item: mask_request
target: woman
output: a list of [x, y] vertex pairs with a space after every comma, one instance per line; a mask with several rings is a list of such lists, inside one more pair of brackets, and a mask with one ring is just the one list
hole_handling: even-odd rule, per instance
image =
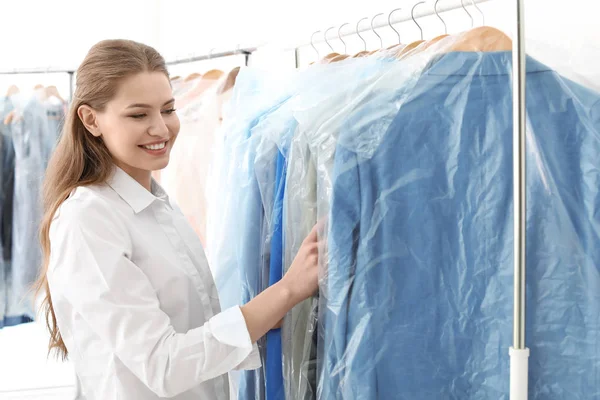
[[254, 369], [261, 366], [255, 342], [276, 325], [293, 306], [312, 295], [317, 289], [317, 239], [316, 228], [306, 239], [287, 275], [247, 304], [221, 312], [215, 287], [201, 244], [179, 210], [173, 207], [167, 195], [151, 177], [151, 172], [165, 167], [180, 128], [164, 59], [152, 48], [132, 41], [111, 40], [98, 43], [89, 52], [77, 72], [77, 85], [60, 141], [48, 167], [44, 190], [45, 216], [40, 230], [45, 263], [37, 286], [46, 292], [44, 307], [51, 336], [50, 347], [73, 361], [86, 399], [229, 399], [227, 372], [236, 369]]

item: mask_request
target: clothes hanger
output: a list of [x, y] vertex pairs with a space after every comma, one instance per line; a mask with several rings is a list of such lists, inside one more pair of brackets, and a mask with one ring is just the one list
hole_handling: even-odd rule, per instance
[[371, 28], [374, 34], [379, 38], [380, 44], [380, 48], [377, 50], [370, 52], [370, 55], [372, 55], [382, 50], [383, 48], [383, 41], [381, 37], [376, 31], [374, 26], [374, 22], [377, 17], [385, 14], [381, 13], [376, 15], [371, 19]]
[[[314, 35], [321, 32], [322, 31], [316, 31], [311, 35], [310, 44], [311, 46], [317, 54], [317, 60], [320, 60], [320, 54], [318, 50], [315, 46], [313, 41]], [[308, 65], [312, 65], [315, 63], [313, 62], [312, 62]]]
[[53, 85], [46, 87], [45, 90], [46, 96], [49, 97], [53, 96], [55, 97], [63, 103], [67, 103], [66, 102], [59, 93], [57, 87]]
[[358, 21], [356, 25], [356, 33], [363, 42], [364, 46], [364, 50], [354, 55], [353, 58], [357, 58], [362, 57], [369, 55], [369, 53], [367, 50], [367, 44], [363, 37], [360, 34], [359, 27], [360, 23], [364, 20], [368, 20], [368, 16]]
[[194, 72], [196, 73], [192, 73], [185, 78], [184, 81], [185, 82], [189, 82], [202, 77], [202, 74], [198, 73]]
[[177, 76], [179, 75], [175, 76], [174, 76], [169, 79], [172, 81], [172, 82], [177, 80], [181, 79], [181, 76]]
[[445, 22], [441, 16], [439, 14], [437, 9], [437, 5], [440, 0], [436, 0], [434, 4], [434, 12], [435, 14], [440, 20], [444, 26], [444, 31], [445, 33], [434, 38], [428, 41], [427, 41], [417, 48], [415, 52], [419, 52], [423, 51], [427, 49], [436, 43], [449, 36], [447, 33], [447, 26]]
[[402, 46], [403, 49], [404, 47], [403, 43], [402, 45], [401, 37], [399, 31], [394, 28], [392, 23], [391, 22], [391, 17], [394, 12], [402, 10], [402, 8], [398, 8], [393, 10], [388, 14], [388, 24], [391, 29], [395, 32], [398, 37], [398, 44], [393, 45], [387, 48], [387, 50], [397, 49], [398, 47]]
[[8, 97], [16, 94], [20, 92], [19, 88], [15, 85], [11, 85], [8, 89], [6, 95], [6, 97]]
[[330, 62], [336, 62], [344, 60], [350, 57], [347, 53], [347, 47], [346, 42], [342, 39], [341, 34], [341, 30], [345, 25], [349, 25], [349, 23], [343, 23], [338, 29], [338, 39], [343, 43], [344, 47], [344, 54], [340, 55], [339, 55], [331, 60]]
[[503, 32], [493, 27], [485, 26], [485, 16], [473, 0], [470, 1], [482, 16], [482, 22], [484, 25], [470, 30], [458, 36], [455, 42], [450, 47], [447, 51], [456, 52], [483, 52], [512, 51], [512, 40]]
[[327, 38], [327, 32], [332, 29], [335, 29], [335, 27], [330, 27], [325, 31], [324, 36], [324, 40], [327, 45], [331, 50], [331, 53], [327, 54], [321, 61], [321, 63], [328, 63], [333, 59], [341, 55], [335, 51], [329, 42]]
[[234, 87], [236, 80], [241, 68], [239, 67], [235, 67], [228, 73], [226, 78], [219, 92], [221, 94], [222, 94], [230, 90]]
[[415, 19], [414, 15], [414, 11], [417, 6], [421, 4], [425, 4], [425, 0], [417, 3], [412, 7], [411, 12], [411, 17], [413, 21], [418, 28], [420, 32], [420, 35], [421, 39], [413, 42], [404, 47], [397, 55], [398, 59], [399, 58], [403, 57], [416, 48], [421, 44], [424, 43], [423, 36], [423, 32], [422, 28], [417, 22]]

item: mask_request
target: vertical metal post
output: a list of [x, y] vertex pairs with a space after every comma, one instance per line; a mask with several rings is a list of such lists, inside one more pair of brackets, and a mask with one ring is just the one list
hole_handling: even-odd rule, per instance
[[510, 350], [510, 400], [528, 400], [528, 367], [529, 349], [525, 348], [526, 274], [526, 134], [526, 60], [524, 26], [524, 0], [516, 0], [516, 24], [513, 45], [513, 182], [514, 214], [514, 310], [513, 333], [513, 346]]
[[513, 347], [522, 350], [525, 346], [525, 284], [526, 262], [526, 57], [525, 53], [523, 0], [517, 0], [517, 28], [513, 48], [513, 131], [514, 187], [514, 300], [514, 314]]
[[74, 92], [74, 71], [68, 71], [69, 77], [69, 100], [72, 101]]

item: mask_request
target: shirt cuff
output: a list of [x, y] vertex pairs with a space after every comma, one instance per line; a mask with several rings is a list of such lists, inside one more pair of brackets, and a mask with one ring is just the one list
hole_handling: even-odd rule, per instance
[[220, 342], [227, 345], [238, 348], [245, 349], [250, 353], [254, 346], [252, 345], [251, 340], [244, 317], [239, 306], [235, 306], [224, 311], [216, 315], [209, 320], [210, 330], [215, 338]]
[[210, 323], [210, 329], [214, 336], [219, 342], [242, 349], [247, 349], [248, 355], [242, 362], [233, 369], [237, 370], [252, 370], [260, 368], [262, 365], [259, 351], [257, 345], [251, 343], [251, 340], [244, 317], [239, 306], [235, 306], [224, 311], [211, 318]]
[[255, 370], [261, 368], [262, 364], [260, 354], [258, 348], [259, 347], [254, 343], [252, 351], [249, 356], [236, 367], [235, 370]]

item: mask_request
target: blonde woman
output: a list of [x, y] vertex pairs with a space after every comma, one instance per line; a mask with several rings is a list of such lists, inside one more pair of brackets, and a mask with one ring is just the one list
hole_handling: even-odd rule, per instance
[[76, 89], [58, 146], [49, 164], [44, 187], [44, 216], [41, 231], [44, 265], [37, 287], [46, 293], [44, 306], [51, 337], [50, 348], [74, 363], [85, 397], [90, 400], [127, 399], [229, 399], [228, 372], [235, 369], [253, 369], [261, 367], [255, 342], [276, 325], [293, 306], [312, 295], [317, 289], [317, 229], [308, 236], [286, 277], [245, 305], [221, 311], [214, 283], [199, 239], [164, 191], [151, 177], [151, 172], [166, 167], [180, 128], [165, 61], [153, 48], [132, 41], [111, 40], [98, 43], [89, 52], [77, 72]]

